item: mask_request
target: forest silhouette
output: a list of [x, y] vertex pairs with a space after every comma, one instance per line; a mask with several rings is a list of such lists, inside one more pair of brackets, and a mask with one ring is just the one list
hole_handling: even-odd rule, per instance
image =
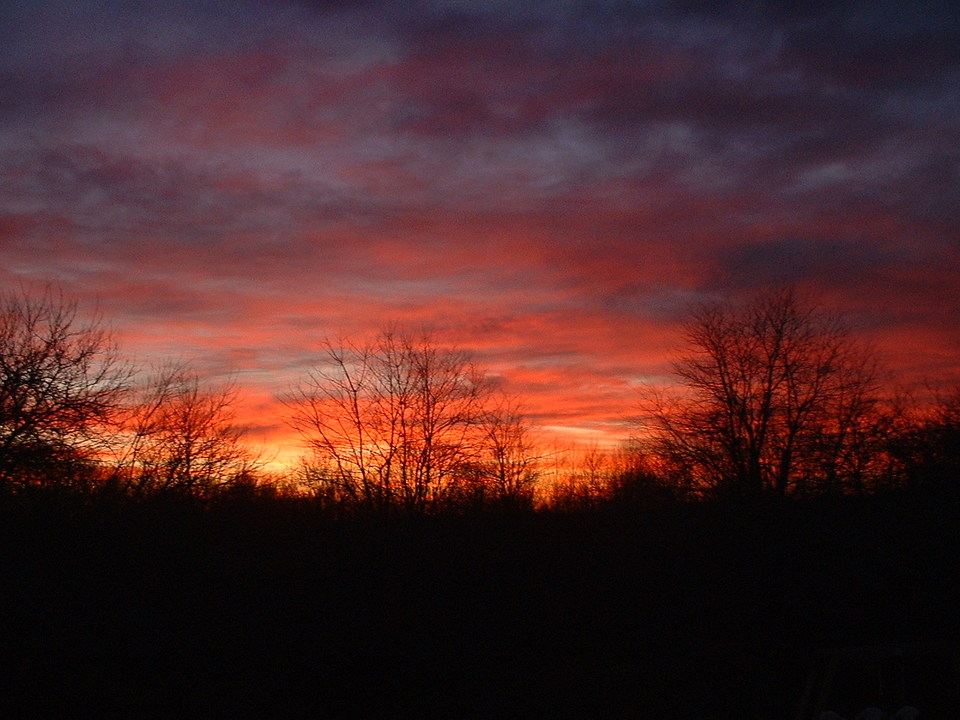
[[147, 373], [131, 366], [98, 320], [83, 320], [74, 302], [49, 289], [6, 295], [0, 310], [0, 525], [4, 585], [0, 624], [4, 628], [0, 710], [4, 717], [496, 717], [534, 714], [559, 717], [808, 718], [830, 710], [849, 717], [871, 705], [888, 714], [912, 705], [925, 717], [955, 717], [960, 697], [957, 560], [960, 547], [960, 393], [947, 393], [924, 405], [894, 395], [877, 361], [842, 322], [783, 288], [767, 291], [744, 303], [725, 302], [692, 308], [684, 328], [687, 349], [675, 359], [676, 387], [646, 392], [636, 439], [615, 453], [585, 452], [556, 476], [515, 400], [504, 396], [465, 353], [395, 329], [368, 343], [327, 343], [323, 360], [285, 400], [306, 451], [302, 465], [279, 478], [248, 447], [237, 419], [237, 386], [206, 384], [187, 364], [166, 365]]

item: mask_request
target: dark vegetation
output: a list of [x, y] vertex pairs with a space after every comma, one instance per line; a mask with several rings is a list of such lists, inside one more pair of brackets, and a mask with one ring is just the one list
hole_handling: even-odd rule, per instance
[[[506, 716], [716, 718], [791, 717], [816, 653], [825, 648], [959, 639], [957, 569], [960, 504], [957, 497], [913, 492], [857, 498], [829, 497], [775, 504], [675, 504], [636, 512], [614, 507], [586, 513], [530, 512], [383, 519], [331, 519], [309, 500], [237, 497], [203, 505], [194, 500], [7, 498], [2, 504], [2, 590], [3, 666], [0, 711], [7, 717], [502, 717]], [[936, 666], [928, 688], [864, 679], [855, 698], [833, 698], [833, 709], [854, 713], [867, 705], [916, 705], [930, 717], [956, 716], [956, 667], [948, 662]]]
[[[328, 348], [331, 361], [289, 399], [313, 454], [301, 471], [302, 491], [270, 481], [242, 444], [231, 386], [208, 387], [183, 367], [163, 368], [139, 383], [95, 325], [77, 325], [72, 305], [49, 294], [8, 298], [0, 327], [0, 579], [0, 717], [464, 717], [804, 718], [829, 708], [850, 717], [868, 705], [920, 707], [923, 718], [957, 717], [960, 541], [960, 395], [947, 395], [927, 410], [883, 401], [874, 369], [834, 324], [782, 293], [743, 309], [705, 308], [687, 326], [694, 351], [676, 366], [689, 383], [688, 405], [658, 396], [651, 401], [649, 438], [609, 465], [590, 458], [539, 504], [533, 500], [539, 459], [514, 406], [495, 396], [464, 356], [388, 333], [372, 346]], [[837, 681], [809, 692], [807, 677], [838, 658]]]

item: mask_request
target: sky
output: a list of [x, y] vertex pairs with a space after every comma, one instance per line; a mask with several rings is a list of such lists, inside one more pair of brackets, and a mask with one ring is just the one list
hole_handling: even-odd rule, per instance
[[960, 16], [953, 2], [843, 2], [417, 1], [117, 2], [85, 0], [8, 0], [0, 5], [0, 291], [54, 282], [84, 307], [97, 307], [127, 353], [141, 363], [187, 359], [209, 377], [236, 377], [253, 437], [287, 457], [296, 448], [278, 400], [319, 361], [324, 337], [366, 339], [389, 324], [429, 330], [440, 343], [460, 346], [524, 402], [530, 420], [559, 437], [602, 443], [628, 435], [640, 383], [662, 381], [679, 346], [678, 322], [695, 302], [744, 297], [771, 284], [792, 284], [827, 309], [840, 311], [903, 382], [960, 383]]

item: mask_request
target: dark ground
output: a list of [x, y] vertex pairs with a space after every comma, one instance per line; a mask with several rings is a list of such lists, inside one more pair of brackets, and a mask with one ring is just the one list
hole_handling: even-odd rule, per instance
[[[158, 501], [146, 504], [8, 499], [0, 502], [0, 653], [0, 717], [486, 718], [535, 716], [558, 718], [783, 718], [795, 711], [815, 653], [821, 647], [960, 639], [958, 576], [960, 549], [960, 505], [955, 498], [890, 495], [752, 507], [676, 506], [582, 514], [492, 515], [385, 521], [331, 520], [305, 504], [239, 500], [210, 508]], [[891, 706], [907, 699], [931, 717], [957, 711], [955, 677], [931, 680], [922, 688], [879, 689]], [[834, 709], [863, 700], [836, 697]]]

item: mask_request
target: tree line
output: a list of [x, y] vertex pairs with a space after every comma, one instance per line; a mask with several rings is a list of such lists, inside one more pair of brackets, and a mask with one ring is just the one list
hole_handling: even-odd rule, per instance
[[368, 343], [325, 341], [318, 362], [284, 399], [290, 425], [300, 433], [307, 454], [286, 479], [273, 476], [248, 443], [238, 416], [239, 389], [235, 383], [211, 384], [185, 363], [171, 363], [145, 373], [126, 360], [99, 317], [82, 319], [76, 302], [49, 288], [6, 294], [0, 302], [0, 492], [12, 496], [52, 489], [140, 498], [169, 494], [212, 499], [225, 493], [296, 493], [337, 511], [424, 514], [469, 508], [578, 509], [659, 502], [802, 497], [830, 493], [871, 493], [900, 487], [953, 487], [960, 467], [960, 391], [939, 397], [931, 408], [891, 394], [890, 385], [871, 348], [859, 343], [840, 317], [817, 308], [789, 289], [768, 290], [743, 303], [727, 300], [693, 307], [682, 326], [684, 349], [673, 362], [673, 385], [643, 389], [636, 436], [616, 452], [585, 451], [558, 471], [518, 406], [466, 352], [441, 346], [428, 335], [388, 329]]

